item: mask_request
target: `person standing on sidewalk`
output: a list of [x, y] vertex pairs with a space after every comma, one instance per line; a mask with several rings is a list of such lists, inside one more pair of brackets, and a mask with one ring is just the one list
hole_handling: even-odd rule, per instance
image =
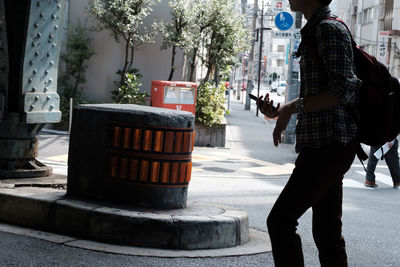
[[280, 106], [274, 106], [268, 95], [257, 100], [257, 106], [263, 114], [270, 118], [278, 117], [273, 134], [273, 142], [276, 147], [281, 141], [281, 135], [287, 126], [292, 114], [297, 114], [296, 139], [296, 150], [299, 154], [296, 160], [294, 169], [286, 185], [276, 201], [267, 219], [267, 226], [271, 241], [275, 266], [304, 266], [304, 262], [300, 236], [296, 232], [299, 218], [311, 207], [313, 212], [313, 236], [318, 249], [321, 266], [347, 266], [347, 257], [344, 238], [342, 236], [342, 212], [343, 176], [350, 168], [356, 153], [356, 145], [357, 127], [349, 110], [356, 102], [356, 93], [362, 82], [354, 74], [353, 53], [350, 34], [345, 25], [338, 21], [327, 19], [330, 15], [329, 5], [332, 0], [289, 0], [291, 10], [301, 12], [307, 20], [307, 24], [301, 29], [302, 41], [298, 51], [301, 55], [300, 67], [301, 71], [301, 86], [299, 98]]
[[[389, 169], [393, 182], [393, 187], [396, 189], [400, 189], [400, 167], [398, 151], [398, 141], [396, 138], [393, 143], [388, 143], [389, 149], [385, 155], [383, 156]], [[380, 147], [371, 146], [367, 167], [366, 180], [364, 185], [367, 187], [374, 187], [372, 188], [379, 186], [375, 182], [375, 174], [374, 174], [378, 160], [374, 154]]]

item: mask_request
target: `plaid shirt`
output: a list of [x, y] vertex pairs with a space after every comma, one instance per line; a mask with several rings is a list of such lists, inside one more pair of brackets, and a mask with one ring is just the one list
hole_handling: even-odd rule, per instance
[[300, 97], [305, 99], [322, 91], [328, 91], [339, 99], [340, 105], [327, 110], [315, 112], [300, 113], [297, 118], [298, 120], [296, 128], [296, 150], [298, 153], [304, 147], [319, 148], [336, 141], [346, 144], [357, 135], [357, 127], [348, 108], [356, 103], [356, 93], [361, 83], [354, 73], [353, 54], [350, 34], [344, 25], [340, 22], [333, 20], [323, 19], [330, 15], [330, 10], [328, 5], [317, 10], [306, 24], [301, 30], [302, 40], [297, 54], [301, 53], [300, 67], [301, 79]]

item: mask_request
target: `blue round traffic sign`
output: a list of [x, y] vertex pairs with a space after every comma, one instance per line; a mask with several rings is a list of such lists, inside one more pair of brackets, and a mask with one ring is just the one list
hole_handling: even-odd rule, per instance
[[291, 28], [293, 24], [293, 17], [290, 13], [286, 12], [281, 12], [277, 14], [275, 18], [275, 23], [276, 27], [280, 30], [285, 31]]

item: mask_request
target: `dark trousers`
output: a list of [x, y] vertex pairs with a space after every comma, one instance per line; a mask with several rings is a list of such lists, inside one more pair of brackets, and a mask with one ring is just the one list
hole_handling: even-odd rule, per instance
[[[400, 181], [400, 167], [398, 151], [398, 140], [396, 140], [394, 144], [384, 156], [386, 163], [389, 168], [392, 179], [394, 184], [399, 183]], [[375, 174], [374, 174], [378, 160], [374, 155], [374, 153], [381, 147], [377, 147], [371, 146], [370, 153], [367, 166], [366, 180], [373, 182], [375, 182]]]
[[274, 260], [277, 267], [287, 267], [304, 266], [300, 235], [296, 234], [297, 221], [311, 206], [313, 213], [313, 223], [312, 228], [314, 240], [318, 249], [321, 266], [332, 266], [336, 267], [347, 266], [347, 257], [345, 247], [345, 242], [342, 236], [342, 184], [343, 176], [351, 166], [355, 156], [355, 145], [353, 141], [346, 145], [336, 143], [317, 149], [303, 149], [299, 154], [291, 177], [275, 203], [267, 219], [267, 224], [272, 246]]

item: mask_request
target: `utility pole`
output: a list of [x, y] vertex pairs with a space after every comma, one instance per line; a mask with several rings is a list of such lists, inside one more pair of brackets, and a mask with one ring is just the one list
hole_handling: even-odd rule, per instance
[[[260, 36], [259, 41], [260, 42], [259, 46], [259, 50], [258, 67], [258, 78], [257, 97], [259, 97], [260, 93], [260, 84], [261, 76], [260, 78], [261, 70], [261, 64], [263, 48], [263, 30], [264, 32], [263, 24], [264, 4], [264, 0], [262, 0], [262, 5], [261, 18], [259, 32]], [[258, 116], [258, 108], [256, 108], [256, 116]]]
[[[249, 56], [248, 61], [248, 76], [246, 92], [245, 110], [250, 110], [250, 99], [248, 95], [252, 90], [254, 86], [253, 78], [254, 56], [254, 52], [255, 38], [252, 38], [251, 43], [251, 47]], [[253, 17], [252, 21], [251, 32], [255, 35], [256, 22], [257, 18], [258, 8], [258, 0], [254, 1], [253, 13]]]

